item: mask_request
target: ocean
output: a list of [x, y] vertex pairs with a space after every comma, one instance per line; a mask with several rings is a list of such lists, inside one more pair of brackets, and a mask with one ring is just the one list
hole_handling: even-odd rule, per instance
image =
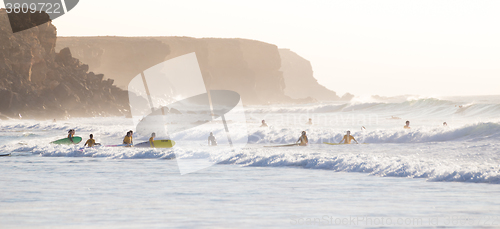
[[[135, 129], [132, 119], [120, 117], [71, 118], [66, 120], [9, 120], [0, 122], [0, 154], [12, 154], [0, 158], [0, 228], [277, 228], [352, 227], [373, 228], [394, 227], [434, 228], [441, 227], [468, 228], [500, 228], [500, 96], [438, 97], [401, 96], [392, 98], [356, 98], [350, 102], [339, 102], [295, 105], [245, 106], [245, 128], [229, 130], [233, 141], [248, 139], [246, 146], [241, 150], [231, 151], [198, 143], [205, 141], [212, 130], [210, 125], [194, 128], [175, 136], [177, 142], [192, 142], [189, 147], [165, 149], [106, 147], [82, 149], [83, 142], [75, 146], [55, 145], [49, 142], [66, 137], [68, 129], [76, 129], [76, 135], [87, 141], [89, 133], [103, 145], [120, 144], [126, 132]], [[213, 165], [181, 175], [178, 160], [208, 158]], [[306, 131], [310, 145], [303, 147], [264, 147], [295, 143], [302, 131]], [[328, 145], [323, 142], [339, 142], [348, 129], [360, 144], [342, 145]], [[150, 133], [142, 133], [135, 131], [134, 143], [147, 141]], [[222, 140], [223, 130], [213, 129], [214, 135]], [[260, 127], [261, 120], [266, 120], [269, 127]], [[402, 129], [408, 119], [411, 129]], [[313, 125], [305, 124], [311, 117]]]

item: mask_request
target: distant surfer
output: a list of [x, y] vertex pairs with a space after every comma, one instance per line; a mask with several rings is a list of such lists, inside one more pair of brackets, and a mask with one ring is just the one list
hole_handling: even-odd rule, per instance
[[153, 148], [155, 148], [154, 143], [154, 139], [156, 135], [154, 132], [151, 134], [151, 137], [149, 139], [150, 146]]
[[312, 118], [309, 118], [309, 121], [305, 124], [310, 125], [314, 124], [312, 122]]
[[344, 135], [343, 139], [338, 143], [341, 144], [351, 144], [351, 141], [354, 140], [358, 145], [359, 143], [357, 141], [354, 137], [349, 134], [352, 133], [348, 130], [346, 134], [347, 135]]
[[127, 144], [125, 145], [130, 146], [132, 145], [132, 134], [130, 130], [128, 133], [127, 131], [127, 133], [123, 140], [123, 144]]
[[410, 125], [410, 121], [406, 121], [406, 126], [405, 124], [404, 129], [411, 129], [409, 125]]
[[446, 127], [447, 127], [447, 122], [443, 122], [443, 126]]
[[262, 120], [262, 125], [259, 127], [268, 127], [267, 122], [266, 124], [265, 120]]
[[73, 140], [73, 136], [75, 135], [76, 131], [74, 129], [70, 129], [68, 132], [68, 139], [74, 144], [75, 144]]
[[217, 142], [215, 137], [212, 132], [210, 132], [210, 136], [208, 138], [208, 145], [211, 146], [217, 146]]
[[100, 145], [100, 144], [95, 142], [95, 139], [93, 139], [93, 134], [91, 134], [90, 133], [89, 138], [84, 145], [84, 147], [88, 145], [89, 148], [94, 146], [95, 145]]
[[307, 146], [308, 144], [308, 138], [306, 134], [306, 131], [302, 131], [302, 135], [300, 137], [297, 141], [296, 144], [299, 144], [301, 146]]

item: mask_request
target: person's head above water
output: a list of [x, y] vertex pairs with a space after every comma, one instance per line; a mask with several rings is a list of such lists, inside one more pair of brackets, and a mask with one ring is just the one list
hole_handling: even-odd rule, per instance
[[89, 136], [91, 140], [93, 138], [93, 134], [91, 134]]
[[150, 135], [153, 137], [157, 136], [156, 135], [154, 132]]
[[213, 132], [210, 132], [210, 136], [213, 136]]
[[443, 126], [447, 126], [447, 123], [445, 122], [443, 122]]
[[410, 123], [410, 121], [406, 121], [406, 125], [409, 125]]
[[351, 135], [349, 134], [351, 133], [349, 129], [347, 132], [347, 135]]
[[306, 131], [302, 131], [302, 135], [306, 135]]
[[262, 123], [265, 123], [265, 120], [262, 120]]

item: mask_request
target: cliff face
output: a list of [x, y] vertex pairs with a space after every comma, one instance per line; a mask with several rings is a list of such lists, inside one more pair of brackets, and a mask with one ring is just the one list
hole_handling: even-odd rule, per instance
[[56, 49], [61, 49], [65, 47], [70, 47], [76, 57], [90, 64], [91, 71], [103, 73], [108, 77], [113, 79], [122, 88], [126, 88], [131, 79], [148, 68], [169, 59], [196, 51], [200, 68], [208, 89], [224, 89], [236, 91], [242, 96], [242, 100], [246, 104], [287, 103], [295, 101], [283, 93], [285, 86], [283, 76], [280, 70], [281, 61], [277, 46], [257, 41], [241, 39], [222, 39], [208, 38], [200, 39], [185, 37], [164, 37], [138, 38], [116, 37], [59, 37]]
[[286, 86], [284, 90], [285, 95], [295, 99], [300, 99], [310, 97], [320, 101], [351, 100], [354, 96], [348, 93], [341, 98], [334, 92], [319, 84], [313, 75], [313, 70], [310, 62], [288, 49], [279, 49], [279, 53], [282, 61], [281, 70], [283, 72]]
[[[103, 75], [96, 75], [89, 71], [89, 66], [82, 63], [77, 59], [73, 58], [69, 49], [63, 49], [57, 54], [55, 50], [57, 29], [49, 22], [21, 32], [13, 34], [5, 9], [0, 9], [0, 113], [16, 118], [20, 114], [25, 117], [58, 118], [70, 115], [77, 116], [110, 115], [120, 115], [127, 112], [128, 106], [127, 92], [113, 86], [113, 80], [103, 80]], [[28, 20], [34, 20], [41, 15], [33, 15], [29, 17], [20, 18], [24, 24]]]
[[347, 94], [341, 98], [334, 92], [319, 84], [314, 77], [310, 62], [289, 50], [282, 49], [278, 50], [277, 46], [259, 41], [238, 39], [173, 37], [58, 37], [56, 49], [70, 47], [74, 56], [87, 63], [92, 71], [102, 73], [107, 77], [113, 79], [119, 87], [126, 89], [131, 79], [150, 67], [169, 59], [193, 52], [196, 52], [201, 71], [208, 89], [223, 89], [236, 91], [242, 96], [242, 100], [246, 104], [293, 103], [313, 102], [318, 100], [323, 101], [329, 101], [342, 99], [349, 100], [353, 95]]

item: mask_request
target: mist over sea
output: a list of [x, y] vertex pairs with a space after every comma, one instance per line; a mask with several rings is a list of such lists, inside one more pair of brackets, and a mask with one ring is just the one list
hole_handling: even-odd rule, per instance
[[[191, 148], [149, 149], [106, 147], [81, 150], [84, 142], [74, 146], [54, 145], [49, 142], [66, 137], [68, 129], [76, 129], [76, 134], [86, 140], [89, 134], [93, 134], [97, 142], [107, 145], [120, 144], [126, 132], [135, 128], [130, 118], [121, 117], [72, 118], [65, 120], [8, 120], [0, 122], [0, 154], [12, 154], [8, 157], [0, 157], [0, 192], [0, 211], [2, 227], [17, 227], [20, 221], [26, 227], [68, 228], [82, 226], [102, 228], [135, 227], [161, 228], [167, 225], [174, 227], [207, 227], [214, 224], [227, 228], [252, 228], [259, 227], [278, 228], [290, 226], [307, 227], [324, 225], [378, 227], [382, 221], [387, 226], [435, 227], [440, 226], [478, 227], [498, 227], [500, 220], [500, 166], [500, 96], [436, 97], [403, 96], [387, 98], [377, 97], [355, 98], [350, 102], [337, 102], [297, 105], [245, 106], [247, 132], [230, 129], [233, 141], [248, 136], [248, 143], [242, 151], [221, 153], [217, 148], [194, 143]], [[215, 164], [205, 169], [180, 176], [176, 158], [194, 159], [208, 155]], [[224, 132], [214, 130], [208, 125], [173, 136], [179, 141], [194, 142], [205, 141], [211, 131], [221, 140]], [[347, 145], [328, 145], [323, 142], [339, 142], [348, 129], [361, 144]], [[263, 147], [294, 143], [305, 130], [311, 143], [305, 147]], [[135, 132], [133, 142], [147, 141], [150, 133]], [[269, 127], [260, 127], [261, 120], [266, 120]], [[402, 129], [408, 119], [411, 129]], [[356, 216], [356, 221], [341, 222]], [[311, 117], [313, 125], [305, 124]]]

